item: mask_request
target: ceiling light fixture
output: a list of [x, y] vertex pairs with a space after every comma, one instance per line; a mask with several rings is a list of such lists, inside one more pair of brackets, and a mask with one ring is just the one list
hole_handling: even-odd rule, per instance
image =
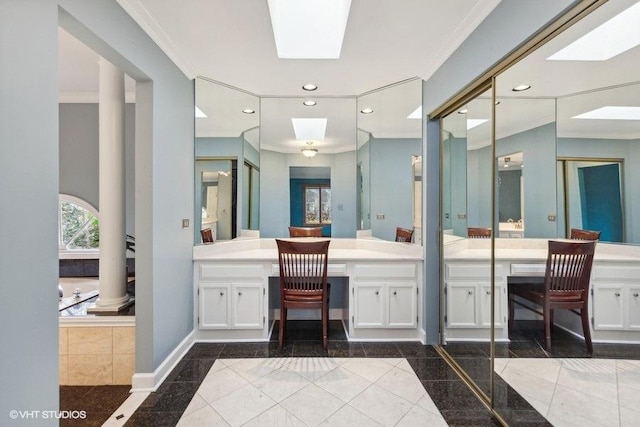
[[315, 106], [317, 104], [316, 101], [310, 100], [308, 100], [303, 102], [303, 105], [308, 106]]
[[371, 108], [365, 108], [361, 110], [360, 113], [365, 114], [369, 114], [373, 113], [374, 110]]
[[243, 109], [242, 112], [246, 114], [254, 114], [255, 112], [255, 110], [247, 108], [248, 109]]
[[520, 84], [522, 85], [518, 85], [511, 89], [515, 92], [525, 91], [531, 88], [531, 86], [526, 84]]
[[590, 119], [613, 120], [640, 120], [640, 107], [636, 106], [606, 106], [571, 117], [574, 119]]
[[302, 86], [302, 89], [306, 91], [314, 91], [318, 89], [317, 85], [313, 84], [306, 84]]
[[508, 168], [510, 166], [509, 163], [511, 159], [509, 158], [511, 157], [505, 157], [504, 160], [504, 168]]
[[304, 156], [308, 158], [314, 157], [318, 152], [318, 149], [316, 149], [312, 147], [313, 141], [307, 141], [306, 143], [306, 147], [304, 147], [301, 151]]
[[640, 2], [639, 2], [615, 16], [547, 58], [547, 60], [586, 61], [604, 61], [612, 58], [628, 50], [640, 45], [640, 11]]
[[339, 59], [350, 9], [351, 0], [268, 0], [268, 5], [278, 57], [292, 59]]

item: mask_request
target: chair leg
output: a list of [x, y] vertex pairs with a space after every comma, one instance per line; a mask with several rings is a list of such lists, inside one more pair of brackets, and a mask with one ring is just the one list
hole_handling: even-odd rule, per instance
[[545, 346], [547, 351], [551, 351], [551, 339], [550, 335], [551, 329], [551, 311], [548, 306], [549, 305], [545, 304], [543, 310], [544, 323], [545, 333]]
[[327, 344], [328, 336], [328, 304], [325, 304], [325, 307], [323, 307], [321, 315], [322, 321], [322, 341], [323, 349], [327, 351], [328, 342]]
[[583, 307], [580, 311], [581, 311], [581, 316], [582, 322], [583, 332], [588, 353], [591, 354], [593, 353], [593, 347], [591, 338], [589, 321], [588, 316], [588, 312], [587, 308]]
[[278, 337], [279, 346], [279, 350], [282, 351], [283, 347], [284, 335], [285, 331], [286, 313], [286, 309], [283, 303], [280, 309], [279, 335], [279, 339]]

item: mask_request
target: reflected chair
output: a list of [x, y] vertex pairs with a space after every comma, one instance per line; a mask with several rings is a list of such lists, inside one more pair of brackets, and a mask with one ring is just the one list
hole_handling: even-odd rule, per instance
[[599, 240], [602, 231], [595, 231], [578, 229], [572, 228], [570, 231], [570, 239], [577, 240], [591, 240], [595, 241]]
[[468, 237], [471, 238], [490, 238], [492, 233], [492, 232], [491, 228], [485, 228], [471, 227], [469, 228], [468, 229]]
[[[551, 350], [551, 341], [550, 334], [553, 323], [553, 313], [555, 309], [566, 309], [581, 316], [584, 337], [588, 352], [592, 354], [593, 350], [589, 326], [588, 307], [588, 298], [590, 278], [596, 241], [569, 242], [549, 241], [544, 283], [528, 282], [508, 283], [509, 324], [509, 333], [513, 330], [515, 304], [542, 315], [544, 323], [545, 345], [547, 350]], [[515, 297], [521, 298], [540, 307], [538, 308], [524, 303]]]
[[308, 242], [276, 240], [278, 251], [280, 286], [280, 316], [278, 341], [280, 350], [282, 350], [285, 336], [287, 316], [288, 309], [320, 309], [321, 313], [322, 333], [322, 347], [327, 350], [328, 324], [328, 311], [330, 286], [327, 282], [327, 273], [329, 240]]
[[288, 227], [289, 231], [289, 237], [322, 237], [322, 227], [293, 227]]
[[395, 241], [398, 242], [412, 242], [412, 238], [413, 236], [414, 230], [413, 230], [397, 227], [396, 230]]
[[209, 243], [214, 243], [212, 229], [210, 228], [206, 228], [201, 230], [201, 233], [202, 243], [206, 244]]

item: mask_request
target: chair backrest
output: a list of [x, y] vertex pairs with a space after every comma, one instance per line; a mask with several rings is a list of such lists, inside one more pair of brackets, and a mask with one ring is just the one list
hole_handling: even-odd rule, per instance
[[322, 237], [322, 227], [295, 227], [289, 226], [289, 237]]
[[599, 240], [602, 231], [595, 231], [578, 229], [572, 228], [570, 232], [570, 238], [576, 240]]
[[468, 237], [471, 238], [490, 238], [492, 232], [491, 228], [483, 228], [472, 227], [468, 228]]
[[411, 242], [414, 231], [415, 230], [413, 230], [397, 227], [396, 230], [395, 241], [398, 242]]
[[329, 240], [315, 241], [311, 242], [291, 241], [276, 239], [278, 250], [280, 283], [281, 291], [287, 291], [291, 290], [300, 291], [317, 291], [321, 290], [326, 291], [327, 283], [327, 273]]
[[212, 229], [210, 228], [206, 228], [201, 230], [201, 234], [202, 242], [205, 243], [214, 243]]
[[589, 284], [596, 242], [592, 241], [569, 242], [563, 241], [549, 241], [545, 275], [545, 291], [556, 296], [579, 296], [586, 300], [588, 294]]

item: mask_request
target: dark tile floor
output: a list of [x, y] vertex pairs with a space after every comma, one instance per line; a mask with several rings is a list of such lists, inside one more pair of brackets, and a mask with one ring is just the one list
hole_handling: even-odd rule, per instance
[[[230, 358], [305, 357], [401, 357], [407, 359], [449, 425], [454, 426], [495, 426], [499, 425], [481, 403], [440, 356], [432, 346], [424, 346], [419, 343], [401, 342], [370, 343], [366, 342], [348, 342], [340, 322], [330, 322], [328, 352], [322, 349], [318, 322], [308, 321], [288, 321], [287, 340], [282, 352], [278, 348], [276, 332], [269, 343], [198, 343], [193, 346], [155, 393], [151, 394], [142, 404], [126, 424], [126, 426], [175, 426], [204, 378], [216, 359]], [[517, 394], [514, 390], [504, 391], [511, 397]]]
[[118, 385], [114, 386], [60, 386], [60, 411], [85, 411], [87, 417], [72, 419], [60, 419], [60, 427], [70, 426], [77, 427], [101, 426], [128, 397], [131, 387], [127, 385]]

